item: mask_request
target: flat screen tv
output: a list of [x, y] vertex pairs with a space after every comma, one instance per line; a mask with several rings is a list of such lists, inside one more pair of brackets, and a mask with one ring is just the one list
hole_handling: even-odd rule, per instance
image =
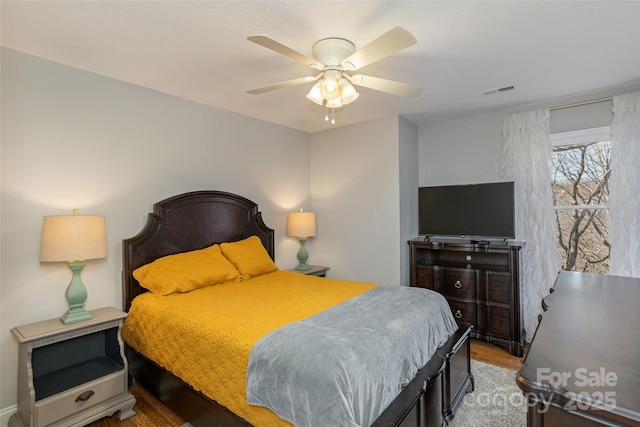
[[514, 187], [514, 182], [498, 182], [491, 183], [422, 187], [419, 188], [419, 232], [420, 236], [437, 237], [446, 237], [510, 239], [515, 238]]

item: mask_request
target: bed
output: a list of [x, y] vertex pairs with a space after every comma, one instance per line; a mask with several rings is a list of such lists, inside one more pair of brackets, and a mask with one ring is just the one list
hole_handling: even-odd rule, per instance
[[[130, 376], [184, 419], [196, 427], [212, 426], [291, 425], [285, 418], [299, 425], [335, 425], [335, 421], [298, 421], [306, 411], [326, 411], [336, 405], [322, 401], [344, 402], [354, 395], [353, 402], [343, 403], [350, 409], [356, 407], [357, 419], [343, 425], [403, 426], [430, 427], [447, 425], [465, 393], [473, 390], [473, 377], [470, 370], [470, 325], [455, 326], [442, 336], [445, 326], [430, 326], [421, 343], [438, 341], [437, 347], [419, 344], [428, 354], [416, 369], [401, 363], [411, 374], [391, 398], [380, 399], [354, 389], [323, 390], [322, 380], [327, 374], [322, 362], [334, 357], [324, 349], [344, 346], [346, 352], [356, 352], [348, 344], [356, 341], [361, 332], [349, 337], [359, 316], [315, 328], [335, 331], [337, 341], [321, 343], [327, 333], [309, 340], [310, 332], [317, 324], [335, 319], [338, 312], [355, 313], [363, 307], [372, 307], [368, 312], [383, 310], [377, 305], [375, 293], [385, 293], [387, 299], [404, 292], [415, 292], [429, 304], [431, 296], [426, 290], [342, 281], [281, 271], [274, 264], [274, 231], [263, 222], [257, 204], [241, 196], [222, 191], [197, 191], [177, 195], [155, 204], [143, 229], [134, 237], [123, 241], [123, 306], [129, 313], [123, 332], [127, 348]], [[193, 254], [231, 261], [241, 277], [225, 276], [214, 286], [164, 291], [147, 284], [149, 278], [140, 275], [149, 266]], [[263, 372], [293, 373], [298, 356], [284, 357], [298, 348], [313, 348], [314, 344], [323, 350], [322, 357], [309, 361], [300, 370], [320, 385], [309, 386], [293, 375], [290, 383], [284, 383], [286, 375], [268, 378]], [[336, 354], [342, 377], [326, 383], [365, 383], [375, 389], [390, 387], [374, 367], [358, 374], [374, 378], [364, 380], [350, 375], [363, 361], [350, 366], [342, 361], [350, 358]], [[217, 340], [232, 343], [231, 347], [241, 353], [240, 363], [228, 357]], [[219, 322], [234, 322], [241, 332], [218, 333]], [[264, 393], [275, 396], [278, 389], [285, 389], [273, 409], [265, 401]], [[288, 404], [297, 415], [280, 417], [278, 403]], [[362, 360], [377, 356], [376, 349], [369, 348], [357, 357]], [[202, 316], [217, 322], [214, 327], [197, 324]], [[273, 304], [286, 299], [294, 309], [285, 310]], [[421, 313], [407, 311], [406, 322], [414, 321]], [[303, 339], [308, 339], [283, 350], [293, 338]], [[304, 394], [303, 406], [286, 401], [300, 399]], [[197, 330], [192, 341], [182, 339]], [[397, 325], [400, 320], [393, 318], [388, 325]], [[217, 371], [223, 378], [210, 379]], [[321, 352], [310, 350], [308, 358]], [[195, 354], [198, 362], [186, 358]], [[241, 384], [235, 384], [239, 378], [247, 379]], [[440, 301], [433, 301], [436, 312]], [[411, 328], [400, 326], [398, 332]], [[384, 338], [379, 345], [389, 345]], [[416, 298], [412, 294], [400, 298]], [[163, 331], [163, 323], [171, 326]]]

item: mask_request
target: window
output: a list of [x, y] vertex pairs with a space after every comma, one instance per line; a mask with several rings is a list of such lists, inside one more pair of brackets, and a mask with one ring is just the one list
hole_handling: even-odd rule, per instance
[[610, 134], [609, 126], [578, 131], [552, 134], [551, 138], [553, 145], [552, 187], [558, 232], [557, 247], [563, 270], [607, 274], [609, 270], [608, 211], [607, 205], [608, 191], [608, 181], [610, 174]]

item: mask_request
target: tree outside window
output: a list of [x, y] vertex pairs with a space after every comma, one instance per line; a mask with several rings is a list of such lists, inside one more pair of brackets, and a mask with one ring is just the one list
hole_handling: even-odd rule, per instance
[[608, 127], [551, 135], [554, 146], [553, 154], [552, 185], [558, 232], [557, 241], [557, 248], [561, 261], [563, 270], [607, 274], [609, 270], [609, 259], [610, 245], [608, 239], [608, 230], [609, 226], [607, 205], [608, 191], [608, 181], [610, 174], [610, 150], [609, 129]]

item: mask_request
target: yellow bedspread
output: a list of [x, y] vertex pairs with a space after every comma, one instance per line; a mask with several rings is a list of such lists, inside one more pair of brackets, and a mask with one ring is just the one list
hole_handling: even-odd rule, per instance
[[284, 325], [306, 318], [358, 295], [376, 286], [372, 284], [321, 278], [282, 271], [277, 271], [242, 282], [215, 285], [186, 293], [160, 296], [148, 292], [134, 299], [122, 332], [123, 338], [133, 348], [219, 403], [256, 426], [291, 426], [266, 408], [249, 405], [246, 401], [246, 372], [251, 348], [262, 336]]

